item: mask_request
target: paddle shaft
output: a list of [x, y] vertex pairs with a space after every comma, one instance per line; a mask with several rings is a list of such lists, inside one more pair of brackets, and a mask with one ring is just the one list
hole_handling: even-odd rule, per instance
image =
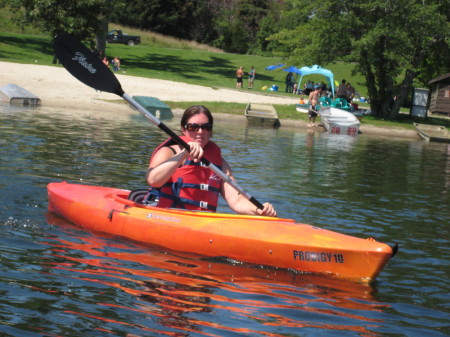
[[[158, 119], [135, 100], [131, 96], [124, 92], [121, 97], [141, 113], [145, 117], [150, 120], [153, 124], [170, 136], [174, 141], [185, 149], [190, 153], [190, 146], [182, 139], [162, 122]], [[232, 179], [222, 171], [222, 170], [212, 163], [206, 158], [202, 156], [201, 161], [202, 163], [213, 171], [222, 179], [228, 183], [241, 194], [245, 197], [256, 206], [260, 209], [263, 209], [264, 206], [257, 200], [243, 189]]]

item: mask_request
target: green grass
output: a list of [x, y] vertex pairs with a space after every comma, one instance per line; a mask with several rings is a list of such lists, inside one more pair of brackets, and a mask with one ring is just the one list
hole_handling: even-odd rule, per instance
[[111, 23], [108, 30], [117, 29], [121, 29], [125, 33], [132, 35], [137, 35], [141, 36], [141, 44], [143, 45], [161, 48], [191, 49], [195, 49], [199, 50], [217, 52], [222, 53], [223, 51], [217, 48], [195, 42], [172, 37], [149, 31], [145, 31], [117, 24]]
[[426, 120], [421, 117], [410, 116], [409, 114], [403, 113], [399, 115], [396, 121], [381, 120], [376, 118], [372, 116], [367, 116], [362, 119], [362, 124], [368, 124], [376, 126], [385, 127], [401, 127], [409, 129], [415, 129], [413, 123], [418, 123], [436, 125], [440, 125], [444, 126], [450, 130], [450, 118], [445, 118], [439, 117], [427, 116]]

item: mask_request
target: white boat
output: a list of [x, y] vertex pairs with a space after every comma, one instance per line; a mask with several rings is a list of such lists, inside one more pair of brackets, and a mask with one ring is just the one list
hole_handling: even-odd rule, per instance
[[357, 117], [353, 114], [347, 111], [338, 108], [332, 107], [322, 107], [319, 112], [321, 119], [323, 125], [326, 130], [331, 133], [355, 136], [359, 133], [360, 123]]

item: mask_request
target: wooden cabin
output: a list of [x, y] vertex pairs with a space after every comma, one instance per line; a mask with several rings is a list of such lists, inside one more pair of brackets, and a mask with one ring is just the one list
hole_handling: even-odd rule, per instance
[[439, 76], [432, 80], [428, 83], [430, 87], [430, 94], [429, 109], [430, 113], [438, 113], [450, 116], [450, 73], [448, 73], [443, 75]]

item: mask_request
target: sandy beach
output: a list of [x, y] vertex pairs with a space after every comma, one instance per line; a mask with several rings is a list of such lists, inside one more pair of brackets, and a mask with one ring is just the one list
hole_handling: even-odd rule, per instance
[[[56, 67], [33, 64], [24, 64], [5, 62], [0, 62], [0, 66], [3, 71], [0, 81], [0, 87], [12, 83], [26, 89], [41, 99], [42, 105], [60, 107], [71, 109], [109, 110], [131, 110], [126, 104], [116, 104], [121, 99], [117, 95], [103, 92], [99, 92], [80, 82], [61, 66]], [[155, 97], [162, 101], [198, 102], [224, 102], [247, 103], [278, 104], [298, 104], [298, 97], [286, 97], [249, 92], [245, 89], [239, 90], [206, 87], [170, 81], [129, 76], [125, 74], [117, 73], [116, 75], [124, 91], [132, 96], [148, 96]], [[411, 137], [418, 138], [417, 133], [412, 130], [407, 130], [400, 128], [382, 128], [365, 125], [361, 125], [361, 133], [384, 136]], [[298, 127], [307, 129], [305, 121], [281, 120], [282, 126]], [[238, 120], [244, 120], [245, 116], [226, 115]]]

